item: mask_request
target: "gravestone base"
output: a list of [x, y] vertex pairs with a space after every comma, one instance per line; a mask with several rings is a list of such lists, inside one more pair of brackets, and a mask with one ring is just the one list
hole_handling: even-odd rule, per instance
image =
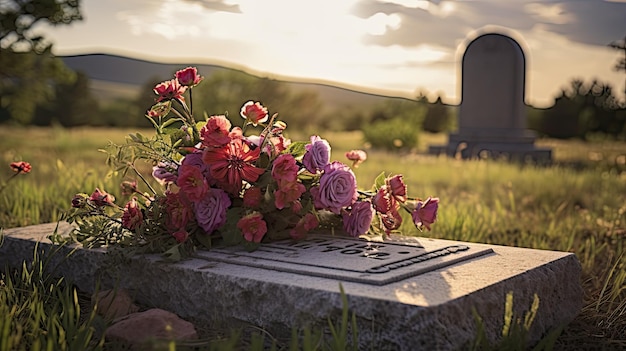
[[[74, 246], [63, 246], [53, 260], [59, 272], [83, 291], [92, 292], [99, 280], [102, 287], [125, 287], [140, 304], [169, 310], [184, 318], [211, 327], [212, 323], [238, 320], [252, 323], [273, 333], [290, 333], [292, 328], [327, 324], [327, 318], [341, 316], [342, 307], [341, 285], [347, 296], [349, 311], [356, 316], [360, 346], [364, 349], [389, 350], [449, 350], [461, 348], [473, 340], [477, 332], [476, 314], [482, 319], [487, 338], [493, 342], [500, 339], [504, 323], [505, 299], [512, 292], [515, 317], [523, 319], [536, 295], [539, 299], [539, 307], [529, 334], [530, 341], [535, 342], [551, 329], [567, 324], [578, 314], [582, 303], [579, 262], [571, 253], [419, 238], [400, 238], [396, 241], [370, 242], [319, 236], [308, 241], [270, 246], [266, 252], [249, 253], [228, 248], [199, 253], [197, 257], [176, 263], [164, 263], [160, 255], [143, 255], [124, 260], [103, 250], [87, 250]], [[4, 230], [4, 242], [0, 249], [0, 265], [18, 266], [32, 258], [35, 246], [47, 251], [54, 248], [46, 238], [54, 231], [56, 223]], [[333, 257], [340, 273], [334, 273], [324, 256]], [[57, 233], [69, 233], [71, 226], [60, 222]], [[357, 255], [370, 265], [362, 269], [355, 265]], [[395, 270], [395, 277], [384, 280], [376, 277]], [[64, 258], [64, 253], [75, 250], [69, 258]], [[381, 253], [392, 252], [392, 260]], [[313, 267], [312, 273], [305, 273], [308, 267]]]
[[462, 133], [449, 135], [449, 141], [447, 145], [433, 145], [429, 146], [429, 154], [438, 155], [446, 155], [452, 157], [460, 157], [463, 159], [474, 159], [479, 158], [502, 159], [513, 161], [530, 162], [542, 164], [550, 163], [552, 156], [552, 150], [548, 148], [538, 148], [534, 145], [535, 139], [535, 134], [528, 130], [481, 130], [467, 129]]

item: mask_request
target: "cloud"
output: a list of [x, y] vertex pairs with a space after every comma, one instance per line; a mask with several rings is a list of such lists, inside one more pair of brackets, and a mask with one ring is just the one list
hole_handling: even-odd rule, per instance
[[231, 14], [240, 14], [241, 10], [237, 4], [231, 4], [225, 1], [201, 0], [166, 0], [155, 5], [140, 7], [129, 8], [116, 14], [117, 19], [129, 25], [133, 35], [140, 36], [144, 34], [155, 34], [170, 40], [175, 40], [181, 38], [197, 38], [210, 32], [212, 25], [212, 18], [222, 13]]
[[236, 13], [242, 13], [238, 4], [230, 4], [229, 1], [213, 0], [183, 0], [183, 1], [200, 5], [204, 8], [211, 11], [225, 12]]
[[413, 46], [426, 43], [436, 46], [455, 48], [473, 31], [488, 25], [505, 27], [517, 32], [529, 32], [537, 25], [541, 25], [543, 29], [563, 36], [570, 41], [591, 45], [605, 46], [611, 41], [619, 39], [626, 34], [626, 2], [612, 2], [600, 0], [574, 1], [552, 1], [530, 2], [514, 0], [458, 1], [379, 0], [363, 0], [353, 7], [353, 14], [362, 18], [369, 18], [378, 14], [395, 15], [401, 19], [397, 27], [378, 35], [368, 35], [364, 37], [364, 42], [370, 45], [388, 46], [392, 45]]
[[[626, 34], [626, 2], [617, 2], [597, 0], [589, 0], [585, 1], [563, 1], [544, 8], [540, 13], [538, 17], [536, 12], [532, 13], [539, 22], [543, 24], [546, 30], [562, 35], [571, 41], [590, 45], [605, 46], [612, 41], [623, 38]], [[555, 10], [559, 10], [559, 14], [554, 14]]]

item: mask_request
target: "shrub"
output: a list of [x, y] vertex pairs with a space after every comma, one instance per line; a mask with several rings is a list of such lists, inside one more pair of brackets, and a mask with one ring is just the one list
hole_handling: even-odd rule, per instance
[[394, 118], [390, 120], [379, 120], [363, 127], [363, 133], [365, 141], [375, 148], [390, 150], [409, 150], [417, 147], [418, 141], [419, 125], [408, 123], [403, 119], [399, 118]]

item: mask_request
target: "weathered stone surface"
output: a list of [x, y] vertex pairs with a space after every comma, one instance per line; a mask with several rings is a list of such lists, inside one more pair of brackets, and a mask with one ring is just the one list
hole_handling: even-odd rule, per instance
[[139, 307], [135, 304], [126, 289], [109, 289], [108, 290], [97, 292], [92, 298], [92, 305], [97, 305], [97, 313], [109, 320], [113, 320], [139, 311]]
[[[197, 322], [227, 321], [232, 318], [253, 323], [274, 332], [312, 324], [319, 321], [324, 324], [329, 316], [339, 316], [342, 309], [340, 283], [348, 297], [348, 307], [357, 317], [360, 342], [368, 348], [403, 350], [428, 349], [446, 350], [457, 349], [475, 337], [476, 327], [473, 311], [482, 317], [488, 338], [493, 341], [501, 338], [506, 294], [513, 292], [515, 314], [521, 317], [529, 309], [536, 293], [540, 300], [536, 318], [529, 335], [532, 340], [537, 340], [549, 329], [569, 322], [578, 314], [582, 303], [582, 291], [580, 283], [580, 266], [575, 256], [570, 253], [480, 244], [471, 244], [477, 248], [489, 249], [493, 252], [381, 286], [332, 278], [299, 274], [270, 269], [210, 260], [210, 254], [174, 264], [164, 263], [159, 255], [147, 255], [103, 268], [104, 252], [80, 250], [62, 266], [61, 272], [84, 288], [93, 287], [97, 278], [106, 278], [136, 293], [137, 302], [144, 303], [174, 312], [183, 318]], [[0, 265], [9, 262], [16, 264], [31, 256], [35, 242], [51, 232], [51, 225], [5, 230], [6, 240], [0, 251]], [[416, 238], [412, 243], [426, 248], [468, 244], [453, 241]], [[63, 225], [61, 229], [67, 231], [70, 227]]]
[[116, 322], [106, 330], [105, 337], [107, 340], [134, 346], [145, 344], [152, 341], [167, 340], [188, 340], [197, 339], [198, 335], [193, 324], [180, 318], [174, 313], [160, 309], [154, 308], [146, 311], [133, 313], [122, 318]]
[[376, 285], [384, 285], [448, 266], [460, 262], [492, 253], [490, 248], [480, 247], [467, 243], [459, 245], [449, 245], [441, 241], [429, 243], [425, 247], [416, 242], [410, 243], [377, 242], [322, 235], [299, 241], [285, 240], [267, 244], [252, 252], [243, 251], [238, 247], [215, 248], [210, 251], [199, 251], [197, 257], [209, 260], [293, 273]]

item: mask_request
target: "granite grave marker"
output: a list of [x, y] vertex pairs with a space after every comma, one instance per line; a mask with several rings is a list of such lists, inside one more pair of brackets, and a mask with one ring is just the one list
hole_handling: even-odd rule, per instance
[[457, 133], [450, 134], [447, 146], [429, 146], [429, 152], [433, 154], [446, 154], [453, 157], [459, 153], [464, 158], [472, 158], [488, 156], [495, 157], [503, 156], [510, 159], [531, 160], [544, 162], [551, 160], [551, 150], [534, 147], [535, 134], [526, 128], [525, 97], [526, 64], [524, 52], [518, 42], [506, 35], [495, 33], [488, 33], [477, 37], [468, 44], [462, 58], [461, 81], [461, 89], [462, 99], [459, 110], [459, 128]]

